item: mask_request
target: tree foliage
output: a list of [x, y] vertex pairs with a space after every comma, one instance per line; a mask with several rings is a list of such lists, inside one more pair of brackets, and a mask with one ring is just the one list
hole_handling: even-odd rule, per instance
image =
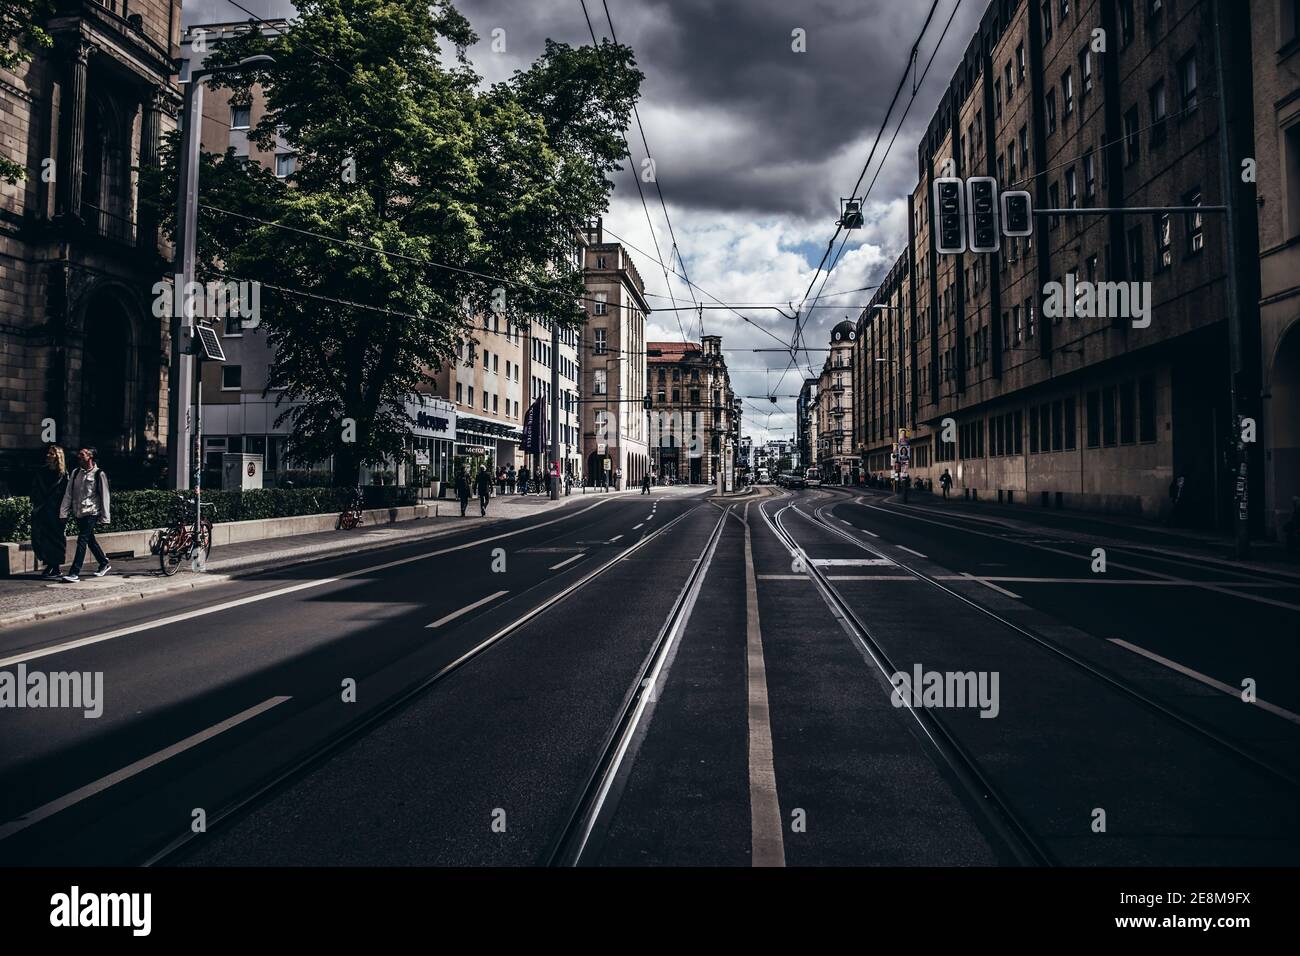
[[[403, 401], [453, 356], [476, 320], [504, 302], [503, 320], [522, 328], [536, 315], [566, 325], [581, 322], [582, 275], [565, 264], [564, 250], [583, 223], [606, 208], [622, 140], [642, 77], [628, 48], [607, 42], [598, 50], [549, 42], [537, 62], [503, 82], [485, 87], [463, 54], [477, 37], [448, 0], [303, 0], [289, 28], [272, 37], [254, 30], [216, 46], [206, 65], [231, 69], [212, 78], [245, 99], [253, 83], [260, 83], [268, 110], [249, 137], [264, 150], [286, 142], [297, 152], [297, 170], [285, 181], [232, 155], [204, 160], [199, 254], [209, 273], [263, 282], [263, 323], [274, 351], [269, 383], [294, 405], [281, 415], [291, 423], [290, 455], [307, 461], [334, 455], [340, 482], [352, 482], [358, 468], [399, 452], [408, 428]], [[260, 52], [273, 56], [275, 65], [238, 68], [239, 61]], [[342, 442], [342, 420], [354, 421], [356, 442]]]

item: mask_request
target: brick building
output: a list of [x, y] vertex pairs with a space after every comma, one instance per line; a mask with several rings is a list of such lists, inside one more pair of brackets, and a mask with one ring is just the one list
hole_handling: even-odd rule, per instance
[[180, 0], [136, 0], [128, 7], [117, 0], [57, 0], [45, 26], [55, 43], [11, 74], [0, 70], [0, 149], [28, 172], [15, 186], [0, 182], [0, 484], [25, 494], [38, 449], [51, 428], [63, 446], [96, 445], [118, 486], [149, 485], [161, 480], [168, 429], [168, 320], [153, 315], [153, 287], [169, 270], [156, 225], [158, 206], [140, 193], [139, 169], [156, 166], [162, 135], [173, 128], [179, 97], [172, 78], [180, 31]]
[[[1170, 482], [1184, 477], [1186, 519], [1200, 525], [1228, 524], [1231, 499], [1225, 456], [1231, 427], [1225, 219], [1221, 214], [1037, 216], [1031, 239], [1003, 239], [1000, 254], [937, 255], [934, 244], [933, 182], [938, 176], [994, 176], [1002, 188], [1029, 189], [1038, 208], [1206, 206], [1224, 203], [1212, 5], [1208, 0], [996, 0], [989, 5], [918, 147], [919, 182], [909, 202], [909, 242], [859, 321], [855, 381], [863, 412], [854, 425], [867, 470], [885, 473], [898, 428], [912, 428], [912, 475], [927, 480], [951, 469], [958, 492], [1001, 499], [1157, 516], [1167, 510]], [[1049, 284], [1071, 276], [1080, 281], [1150, 283], [1149, 325], [1125, 315], [1043, 316]], [[1257, 414], [1258, 324], [1254, 205], [1243, 202], [1238, 219], [1240, 314], [1245, 362], [1238, 383], [1246, 415]], [[1230, 156], [1252, 153], [1249, 70], [1224, 74]], [[1246, 18], [1226, 13], [1221, 38], [1227, 58], [1242, 63], [1250, 48]]]
[[654, 453], [653, 466], [663, 478], [691, 484], [716, 482], [720, 468], [725, 467], [728, 443], [733, 450], [739, 442], [740, 415], [722, 349], [720, 336], [706, 334], [700, 343], [651, 342], [646, 345], [651, 403], [650, 425], [650, 443]]

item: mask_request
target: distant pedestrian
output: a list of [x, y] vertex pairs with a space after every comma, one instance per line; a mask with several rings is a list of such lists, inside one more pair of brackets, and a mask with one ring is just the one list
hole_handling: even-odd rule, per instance
[[508, 493], [513, 494], [515, 493], [516, 481], [517, 478], [515, 468], [513, 464], [508, 466], [506, 473], [507, 489]]
[[530, 471], [526, 465], [520, 468], [518, 473], [519, 479], [519, 494], [524, 495], [528, 495], [528, 487], [530, 476]]
[[615, 470], [615, 484], [614, 486], [616, 491], [621, 490], [622, 486], [622, 472], [621, 467]]
[[53, 444], [47, 446], [44, 465], [36, 474], [31, 499], [32, 507], [31, 522], [32, 546], [36, 559], [44, 566], [43, 577], [59, 577], [66, 550], [65, 528], [66, 522], [60, 512], [68, 481], [63, 448]]
[[488, 504], [491, 493], [491, 478], [485, 466], [480, 466], [479, 473], [477, 479], [477, 492], [479, 499], [481, 516], [485, 516], [487, 511]]
[[949, 470], [946, 467], [940, 478], [940, 481], [943, 497], [947, 501], [953, 480]]
[[641, 484], [642, 494], [647, 495], [651, 495], [651, 477], [648, 471], [643, 477]]
[[94, 576], [103, 577], [112, 568], [95, 535], [96, 525], [110, 523], [110, 495], [108, 478], [96, 463], [97, 451], [93, 448], [81, 448], [78, 454], [79, 467], [72, 472], [67, 483], [59, 512], [61, 518], [74, 517], [78, 528], [78, 539], [73, 563], [68, 573], [59, 580], [68, 583], [79, 583], [81, 569], [88, 547], [99, 564]]
[[497, 492], [499, 496], [504, 496], [506, 489], [506, 473], [504, 467], [498, 468], [496, 476]]
[[468, 476], [465, 469], [463, 467], [457, 475], [455, 487], [460, 504], [461, 516], [465, 517], [470, 496], [470, 486]]

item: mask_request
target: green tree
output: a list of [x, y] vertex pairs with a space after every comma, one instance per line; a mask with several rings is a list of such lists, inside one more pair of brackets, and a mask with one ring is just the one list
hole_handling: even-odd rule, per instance
[[[0, 69], [13, 72], [30, 59], [34, 52], [51, 46], [51, 39], [41, 25], [49, 11], [49, 4], [44, 0], [0, 0]], [[0, 178], [12, 185], [26, 177], [26, 168], [4, 156], [0, 156]]]
[[[205, 162], [200, 254], [209, 274], [263, 282], [263, 324], [274, 352], [269, 384], [297, 405], [281, 414], [291, 425], [289, 455], [314, 462], [334, 455], [338, 482], [353, 483], [360, 467], [398, 453], [408, 428], [404, 399], [455, 354], [477, 317], [494, 310], [518, 328], [537, 315], [570, 326], [583, 320], [581, 272], [564, 265], [564, 251], [585, 221], [606, 208], [622, 140], [642, 78], [629, 48], [607, 42], [598, 50], [548, 42], [541, 58], [506, 81], [485, 88], [464, 54], [477, 37], [448, 0], [303, 0], [289, 29], [271, 37], [255, 31], [220, 44], [208, 65], [232, 65], [255, 53], [269, 53], [276, 63], [218, 77], [242, 97], [254, 81], [262, 85], [268, 110], [250, 137], [263, 148], [272, 148], [278, 136], [297, 150], [297, 169], [285, 182], [230, 155]], [[356, 441], [343, 442], [343, 420], [352, 420]], [[274, 290], [297, 289], [316, 298]]]

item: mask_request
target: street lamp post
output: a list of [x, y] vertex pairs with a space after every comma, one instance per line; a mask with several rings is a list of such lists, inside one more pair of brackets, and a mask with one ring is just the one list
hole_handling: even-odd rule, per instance
[[194, 281], [199, 177], [203, 82], [213, 75], [255, 65], [268, 65], [276, 62], [268, 55], [262, 54], [246, 58], [233, 66], [192, 71], [184, 92], [182, 114], [182, 139], [173, 264], [174, 276], [173, 303], [181, 302], [181, 309], [172, 308], [169, 386], [169, 463], [173, 489], [186, 490], [193, 479], [191, 472], [202, 468], [202, 448], [190, 448], [189, 436], [192, 431], [197, 444], [197, 428], [190, 428], [189, 415], [191, 379], [195, 363], [188, 346], [182, 349], [183, 328], [193, 337], [195, 321], [195, 296], [189, 294]]

